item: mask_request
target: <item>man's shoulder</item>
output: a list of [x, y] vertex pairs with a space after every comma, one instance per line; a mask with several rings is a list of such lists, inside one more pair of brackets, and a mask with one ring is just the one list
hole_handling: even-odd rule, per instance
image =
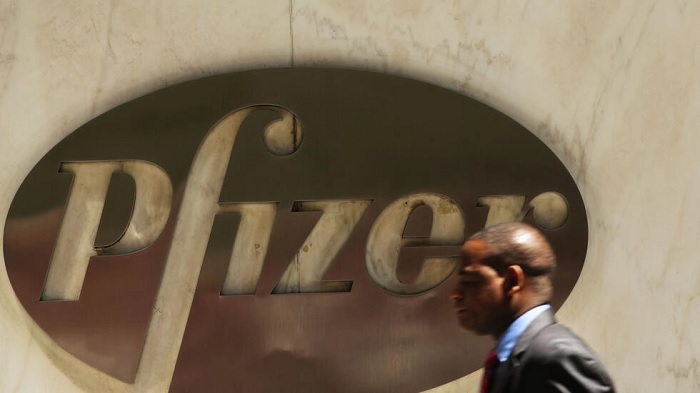
[[576, 334], [567, 327], [559, 323], [555, 323], [544, 327], [534, 335], [530, 344], [530, 351], [532, 355], [548, 356], [559, 355], [563, 355], [569, 353], [592, 353], [591, 348], [585, 343], [583, 339]]
[[576, 360], [591, 364], [595, 364], [602, 368], [602, 363], [595, 352], [587, 345], [585, 341], [570, 329], [562, 324], [556, 323], [544, 327], [533, 336], [526, 355], [528, 360], [543, 363], [556, 362], [560, 362], [564, 360]]
[[522, 359], [522, 365], [529, 370], [530, 376], [539, 375], [538, 379], [554, 383], [588, 388], [592, 392], [609, 392], [614, 391], [612, 381], [602, 362], [592, 349], [586, 344], [584, 340], [567, 327], [559, 323], [555, 323], [544, 327], [532, 337], [530, 344]]

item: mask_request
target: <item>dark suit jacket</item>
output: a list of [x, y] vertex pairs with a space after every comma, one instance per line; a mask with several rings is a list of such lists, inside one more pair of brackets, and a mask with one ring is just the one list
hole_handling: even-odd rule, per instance
[[589, 347], [577, 336], [567, 328], [555, 322], [551, 311], [547, 310], [538, 316], [527, 328], [518, 340], [508, 360], [499, 366], [491, 393], [538, 393], [561, 392], [573, 393], [594, 392], [614, 392], [613, 383], [602, 363]]

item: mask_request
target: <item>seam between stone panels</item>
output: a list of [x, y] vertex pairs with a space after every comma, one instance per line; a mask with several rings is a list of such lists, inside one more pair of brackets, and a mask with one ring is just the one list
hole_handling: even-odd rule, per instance
[[293, 14], [294, 0], [290, 0], [289, 5], [289, 21], [290, 43], [290, 58], [291, 66], [294, 66], [294, 44], [293, 21]]

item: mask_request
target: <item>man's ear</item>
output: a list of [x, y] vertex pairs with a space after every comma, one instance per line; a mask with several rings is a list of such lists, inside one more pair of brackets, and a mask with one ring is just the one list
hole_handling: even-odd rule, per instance
[[518, 292], [522, 290], [525, 282], [525, 275], [521, 267], [517, 265], [509, 265], [504, 274], [504, 290], [507, 295], [511, 296]]

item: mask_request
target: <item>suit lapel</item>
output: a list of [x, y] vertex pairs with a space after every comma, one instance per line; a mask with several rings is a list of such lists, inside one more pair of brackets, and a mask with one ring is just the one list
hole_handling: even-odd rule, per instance
[[498, 368], [493, 387], [489, 392], [496, 393], [509, 392], [512, 386], [517, 386], [517, 383], [513, 385], [514, 379], [519, 375], [517, 372], [520, 366], [520, 362], [523, 355], [529, 346], [534, 336], [540, 331], [547, 326], [554, 324], [555, 322], [551, 309], [548, 309], [535, 318], [518, 339], [514, 348], [507, 361]]

